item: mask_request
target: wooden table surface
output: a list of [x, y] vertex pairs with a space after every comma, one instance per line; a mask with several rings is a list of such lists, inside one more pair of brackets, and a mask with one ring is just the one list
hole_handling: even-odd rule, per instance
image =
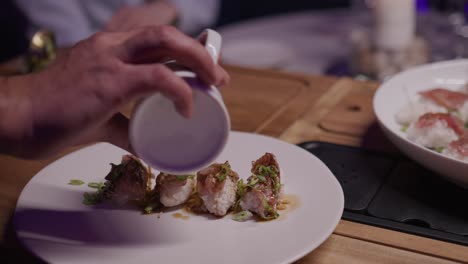
[[[317, 140], [393, 152], [398, 152], [384, 137], [375, 123], [375, 118], [372, 108], [372, 97], [377, 87], [377, 83], [361, 82], [345, 78], [339, 79], [330, 77], [287, 74], [271, 71], [249, 69], [227, 66], [233, 81], [222, 92], [232, 119], [232, 125], [234, 130], [258, 133], [273, 136], [294, 144], [310, 140]], [[468, 247], [342, 220], [328, 240], [315, 250], [297, 262], [302, 264], [325, 263], [468, 263]], [[0, 167], [4, 168], [0, 176], [0, 228], [2, 256], [15, 256], [23, 262], [32, 260], [29, 254], [22, 249], [15, 238], [13, 229], [10, 221], [20, 192], [30, 179], [43, 167], [71, 150], [69, 150], [56, 157], [39, 161], [26, 161], [0, 155]]]

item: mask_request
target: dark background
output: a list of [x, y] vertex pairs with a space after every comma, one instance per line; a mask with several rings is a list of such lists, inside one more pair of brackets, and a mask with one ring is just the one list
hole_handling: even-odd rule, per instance
[[[289, 1], [279, 0], [222, 0], [220, 16], [217, 26], [224, 25], [242, 20], [263, 16], [282, 13], [302, 10], [319, 9], [342, 7], [347, 7], [349, 0], [329, 0], [323, 1], [303, 0], [293, 0]], [[27, 20], [15, 6], [12, 0], [0, 0], [0, 62], [10, 59], [25, 52], [28, 47], [28, 41], [25, 36], [27, 25]]]
[[[221, 10], [218, 22], [216, 26], [220, 26], [248, 19], [276, 14], [292, 12], [304, 10], [320, 10], [334, 8], [350, 7], [350, 0], [267, 0], [222, 0]], [[28, 47], [28, 41], [26, 38], [27, 20], [15, 6], [12, 0], [0, 0], [0, 62], [10, 59], [18, 55], [25, 53]], [[459, 9], [463, 6], [464, 0], [429, 0], [431, 6], [437, 9], [442, 10]]]

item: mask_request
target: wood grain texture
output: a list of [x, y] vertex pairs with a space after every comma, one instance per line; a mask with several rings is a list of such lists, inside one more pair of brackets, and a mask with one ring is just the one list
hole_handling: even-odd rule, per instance
[[313, 139], [317, 132], [317, 126], [320, 122], [330, 111], [336, 105], [351, 91], [351, 88], [346, 81], [340, 80], [328, 88], [327, 93], [317, 100], [315, 104], [311, 105], [305, 113], [297, 119], [281, 134], [280, 138], [294, 144], [300, 143], [305, 140], [309, 140]]
[[343, 86], [349, 87], [350, 91], [340, 102], [333, 107], [330, 111], [320, 122], [320, 126], [325, 130], [332, 132], [358, 137], [363, 136], [367, 130], [369, 124], [371, 124], [375, 119], [375, 117], [372, 105], [373, 96], [379, 84], [368, 82], [362, 82], [349, 79], [342, 79], [341, 84]]
[[377, 263], [382, 264], [444, 264], [459, 263], [448, 260], [416, 253], [409, 251], [378, 244], [344, 236], [334, 234], [317, 249], [304, 257], [294, 264], [373, 264]]
[[232, 80], [229, 86], [221, 89], [227, 108], [231, 116], [233, 130], [260, 133], [266, 135], [277, 137], [322, 96], [327, 90], [336, 80], [328, 77], [320, 77], [312, 78], [300, 75], [296, 75], [286, 74], [274, 71], [264, 71], [254, 70], [237, 67], [227, 67], [231, 76]]
[[337, 234], [384, 245], [401, 248], [406, 250], [425, 254], [435, 256], [449, 260], [463, 262], [468, 262], [468, 248], [464, 246], [409, 234], [393, 231], [387, 229], [341, 220], [334, 233]]

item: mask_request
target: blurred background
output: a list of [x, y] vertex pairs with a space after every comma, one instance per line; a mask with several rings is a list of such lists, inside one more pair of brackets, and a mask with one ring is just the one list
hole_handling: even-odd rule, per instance
[[[383, 80], [402, 70], [424, 63], [468, 57], [468, 29], [466, 25], [468, 0], [406, 0], [388, 1], [396, 4], [383, 4], [380, 13], [374, 2], [382, 2], [387, 0], [327, 0], [321, 1], [299, 0], [290, 1], [274, 0], [167, 0], [175, 9], [179, 16], [174, 22], [169, 9], [159, 7], [154, 9], [144, 8], [132, 11], [141, 13], [140, 19], [147, 18], [142, 24], [153, 22], [178, 25], [186, 33], [195, 36], [206, 27], [216, 28], [223, 36], [223, 63], [310, 74], [325, 74], [377, 80]], [[106, 29], [124, 30], [131, 26], [131, 10], [122, 10], [120, 5], [125, 4], [133, 6], [141, 5], [145, 0], [104, 0], [100, 1], [86, 0], [1, 0], [0, 5], [0, 65], [31, 52], [31, 41], [38, 30], [45, 29], [54, 33], [57, 47], [67, 47], [99, 30]], [[393, 32], [395, 28], [407, 28], [412, 40], [404, 47], [397, 48], [391, 43], [395, 38], [393, 34], [399, 34], [397, 38], [409, 37]], [[404, 1], [415, 6], [402, 20], [399, 14], [408, 9]], [[409, 23], [396, 25], [393, 21], [405, 21]]]

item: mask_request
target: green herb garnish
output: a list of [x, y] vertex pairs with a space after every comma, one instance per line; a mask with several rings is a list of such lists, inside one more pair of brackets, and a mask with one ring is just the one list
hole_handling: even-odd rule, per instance
[[241, 210], [240, 204], [241, 200], [244, 195], [246, 191], [246, 189], [245, 191], [246, 186], [243, 181], [243, 179], [241, 179], [237, 181], [237, 189], [236, 193], [237, 195], [236, 202], [233, 207], [232, 207], [235, 212], [237, 212], [240, 210]]
[[279, 192], [282, 185], [282, 183], [281, 185], [278, 177], [278, 176], [275, 175], [273, 178], [274, 180], [274, 192], [277, 196]]
[[100, 189], [104, 187], [104, 183], [102, 182], [89, 182], [88, 185], [88, 187], [98, 189]]
[[256, 171], [257, 175], [255, 176], [262, 182], [266, 182], [266, 177], [270, 177], [273, 181], [273, 184], [274, 192], [277, 196], [281, 187], [280, 180], [279, 182], [278, 172], [279, 172], [277, 167], [273, 165], [268, 166], [262, 165], [258, 165], [258, 166], [255, 171]]
[[435, 151], [439, 153], [442, 153], [445, 148], [443, 147], [437, 147], [433, 149], [435, 150]]
[[243, 196], [245, 192], [245, 188], [243, 180], [244, 179], [240, 179], [237, 183], [237, 194], [240, 198], [241, 197]]
[[261, 175], [257, 175], [259, 181], [263, 183], [267, 182], [266, 181], [266, 180], [265, 176]]
[[257, 175], [261, 175], [266, 177], [269, 176], [274, 176], [278, 174], [278, 170], [277, 170], [276, 166], [272, 165], [268, 166], [260, 165], [259, 164], [256, 170], [255, 169]]
[[406, 125], [402, 127], [401, 130], [403, 132], [407, 132], [409, 126], [407, 125]]
[[268, 211], [272, 209], [270, 205], [268, 203], [266, 199], [266, 198], [263, 197], [262, 199], [262, 203], [265, 209], [266, 210]]
[[89, 182], [91, 183], [88, 183], [88, 187], [98, 189], [94, 192], [85, 192], [83, 195], [83, 204], [88, 206], [91, 205], [95, 205], [102, 202], [106, 197], [106, 192], [108, 192], [108, 186], [110, 185], [105, 185], [107, 184], [101, 182], [97, 183], [93, 182]]
[[156, 209], [160, 207], [160, 203], [158, 202], [154, 202], [147, 204], [144, 209], [144, 211], [146, 214], [150, 214], [154, 212], [155, 210]]
[[252, 187], [256, 184], [257, 184], [259, 180], [258, 177], [251, 177], [248, 182], [247, 185], [248, 187]]
[[231, 167], [228, 161], [224, 162], [226, 163], [220, 165], [220, 170], [215, 176], [218, 180], [219, 181], [224, 181], [228, 175], [229, 175], [231, 171]]
[[77, 185], [75, 186], [83, 185], [84, 183], [84, 181], [80, 180], [72, 179], [74, 180], [70, 180], [68, 184], [71, 185]]
[[103, 197], [100, 191], [96, 191], [98, 192], [92, 193], [85, 192], [83, 196], [84, 196], [83, 203], [85, 205], [95, 205], [103, 201]]
[[264, 207], [267, 214], [262, 216], [261, 217], [266, 220], [270, 220], [275, 219], [280, 215], [270, 206], [265, 198], [263, 198], [262, 201]]
[[192, 175], [177, 175], [175, 176], [177, 180], [182, 181], [188, 179], [192, 179], [195, 177]]
[[160, 196], [159, 192], [155, 191], [151, 191], [153, 192], [149, 193], [144, 204], [143, 205], [143, 210], [145, 214], [150, 214], [156, 211], [156, 209], [160, 209], [162, 206], [162, 204], [160, 202]]
[[233, 215], [232, 219], [236, 221], [243, 222], [247, 220], [253, 216], [253, 214], [249, 211], [242, 211]]

